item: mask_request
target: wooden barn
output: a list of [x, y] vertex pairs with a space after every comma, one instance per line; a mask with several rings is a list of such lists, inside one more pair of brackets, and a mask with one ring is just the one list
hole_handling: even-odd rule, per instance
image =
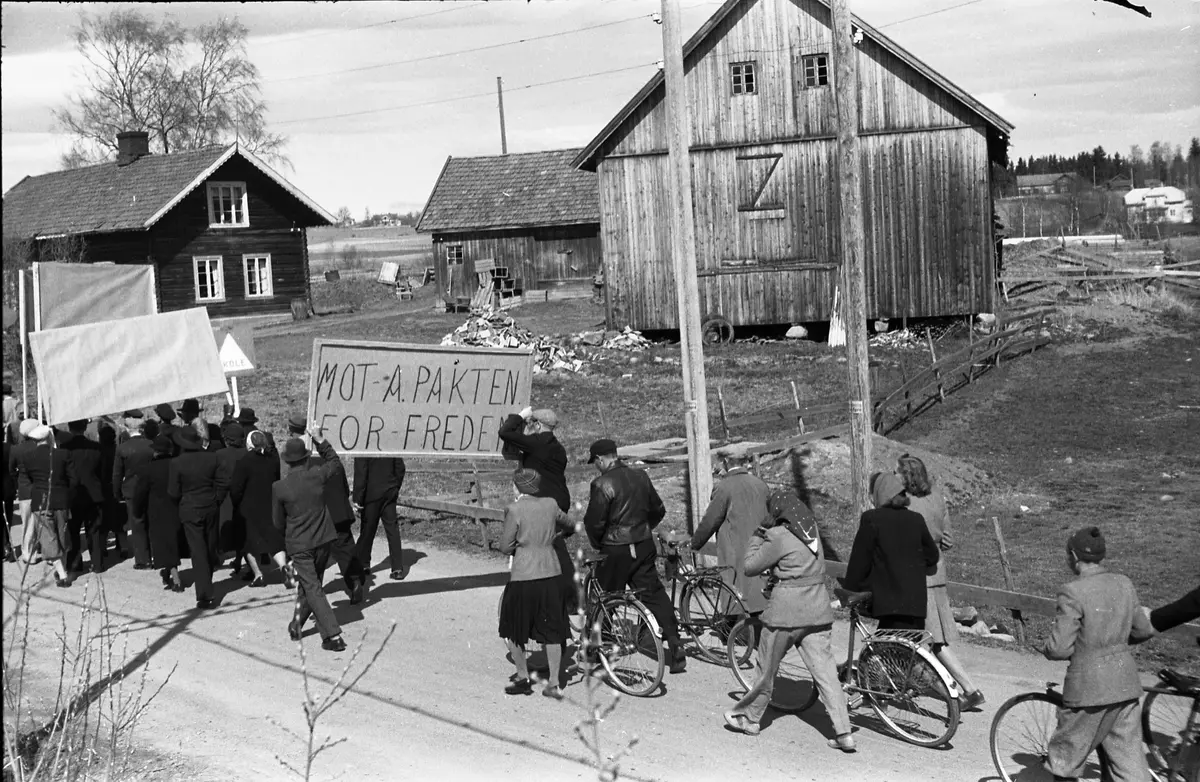
[[[691, 127], [691, 161], [701, 315], [724, 317], [734, 325], [829, 321], [841, 260], [836, 173], [837, 135], [830, 9], [824, 0], [729, 0], [684, 45], [684, 68]], [[995, 285], [991, 163], [1004, 163], [1013, 126], [856, 16], [859, 111], [868, 316], [877, 317], [954, 315], [992, 310]], [[675, 283], [671, 260], [668, 144], [662, 72], [651, 79], [572, 162], [581, 169], [598, 171], [609, 324], [644, 329], [678, 329]]]
[[571, 164], [580, 149], [561, 150], [482, 157], [448, 157], [419, 220], [416, 231], [432, 234], [436, 284], [449, 306], [461, 305], [479, 290], [479, 272], [493, 277], [499, 293], [568, 288], [589, 291], [601, 264], [600, 220], [596, 174], [575, 169]]
[[[205, 306], [211, 317], [247, 316], [290, 310], [292, 299], [308, 299], [309, 287], [306, 228], [333, 224], [334, 218], [255, 156], [236, 145], [163, 155], [149, 155], [147, 134], [132, 131], [118, 136], [119, 155], [115, 162], [24, 178], [5, 194], [3, 202], [3, 234], [6, 242], [27, 241], [29, 261], [81, 260], [91, 262], [154, 264], [160, 312]], [[73, 258], [60, 258], [65, 238], [77, 240], [71, 245]]]

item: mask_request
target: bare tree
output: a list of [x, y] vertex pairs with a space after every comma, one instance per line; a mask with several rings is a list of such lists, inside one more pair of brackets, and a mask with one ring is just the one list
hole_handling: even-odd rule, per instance
[[349, 207], [343, 206], [337, 210], [335, 217], [338, 224], [344, 226], [349, 225], [352, 217]]
[[[283, 149], [287, 139], [266, 129], [266, 103], [261, 99], [258, 68], [250, 61], [246, 49], [247, 29], [234, 17], [188, 30], [169, 18], [158, 23], [136, 11], [116, 11], [100, 16], [81, 15], [76, 34], [76, 48], [86, 60], [87, 87], [55, 113], [59, 126], [75, 138], [71, 151], [62, 157], [63, 168], [101, 162], [116, 154], [116, 135], [122, 131], [143, 130], [150, 132], [153, 150], [164, 154], [234, 141], [274, 162], [291, 167]], [[198, 58], [187, 54], [198, 50]]]

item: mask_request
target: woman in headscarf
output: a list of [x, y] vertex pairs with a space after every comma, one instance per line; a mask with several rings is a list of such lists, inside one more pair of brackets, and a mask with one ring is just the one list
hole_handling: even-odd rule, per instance
[[959, 684], [964, 694], [960, 706], [962, 710], [973, 709], [986, 701], [983, 693], [977, 688], [962, 664], [950, 648], [951, 644], [958, 641], [959, 635], [947, 592], [947, 580], [944, 553], [953, 546], [948, 509], [941, 493], [933, 490], [925, 465], [919, 458], [906, 453], [898, 459], [897, 472], [903, 482], [910, 501], [909, 509], [922, 515], [930, 535], [942, 554], [934, 574], [926, 576], [926, 605], [925, 630], [931, 634], [933, 652]]
[[772, 586], [765, 610], [760, 617], [761, 626], [758, 644], [759, 671], [755, 683], [734, 708], [724, 714], [725, 723], [732, 729], [750, 735], [759, 733], [761, 719], [770, 700], [780, 663], [790, 648], [797, 647], [810, 673], [834, 725], [836, 737], [828, 741], [828, 746], [847, 752], [855, 752], [856, 746], [851, 733], [846, 696], [839, 681], [831, 644], [833, 615], [825, 582], [825, 561], [815, 519], [811, 510], [793, 492], [780, 490], [770, 496], [768, 502], [769, 514], [750, 538], [742, 564], [746, 576], [769, 574]]
[[505, 694], [527, 695], [532, 693], [525, 647], [531, 639], [543, 644], [550, 667], [550, 680], [543, 691], [545, 697], [562, 698], [560, 687], [563, 650], [570, 633], [565, 597], [559, 578], [562, 572], [554, 545], [558, 535], [569, 536], [575, 529], [554, 498], [533, 496], [539, 493], [541, 478], [537, 471], [523, 467], [515, 472], [513, 481], [515, 501], [505, 509], [505, 519], [499, 547], [502, 552], [512, 555], [510, 579], [505, 588], [501, 602], [498, 632], [508, 644], [517, 672], [517, 679], [505, 688]]
[[159, 570], [165, 588], [177, 592], [184, 592], [179, 573], [180, 557], [184, 555], [186, 546], [179, 517], [178, 502], [169, 496], [169, 471], [175, 447], [172, 437], [158, 434], [153, 441], [153, 459], [139, 468], [132, 501], [135, 515], [146, 518], [152, 558]]
[[[243, 524], [245, 537], [244, 552], [254, 574], [253, 586], [261, 586], [265, 583], [258, 559], [262, 555], [270, 556], [282, 572], [285, 585], [290, 589], [297, 586], [286, 555], [284, 534], [273, 525], [272, 490], [273, 483], [281, 478], [280, 460], [273, 452], [265, 432], [254, 430], [249, 433], [246, 455], [235, 463], [230, 488], [230, 494], [235, 512]], [[241, 432], [240, 424], [230, 423], [225, 431], [228, 440], [230, 430]]]

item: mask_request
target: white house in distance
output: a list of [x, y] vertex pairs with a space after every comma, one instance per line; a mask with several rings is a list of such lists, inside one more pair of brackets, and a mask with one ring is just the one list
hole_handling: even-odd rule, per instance
[[1148, 188], [1135, 188], [1124, 194], [1124, 202], [1127, 216], [1132, 223], [1189, 223], [1193, 221], [1193, 206], [1183, 190], [1169, 186]]

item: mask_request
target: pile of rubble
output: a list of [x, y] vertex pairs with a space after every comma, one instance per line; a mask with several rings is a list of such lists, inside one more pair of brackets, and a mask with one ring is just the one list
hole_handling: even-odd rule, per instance
[[614, 350], [635, 351], [644, 350], [652, 346], [652, 342], [627, 325], [622, 331], [593, 331], [581, 332], [570, 337], [568, 341], [572, 347], [585, 346]]
[[464, 324], [442, 339], [441, 345], [450, 345], [511, 348], [533, 348], [535, 374], [554, 371], [580, 372], [585, 364], [574, 352], [548, 337], [536, 335], [527, 329], [517, 326], [512, 318], [498, 313], [472, 315]]

